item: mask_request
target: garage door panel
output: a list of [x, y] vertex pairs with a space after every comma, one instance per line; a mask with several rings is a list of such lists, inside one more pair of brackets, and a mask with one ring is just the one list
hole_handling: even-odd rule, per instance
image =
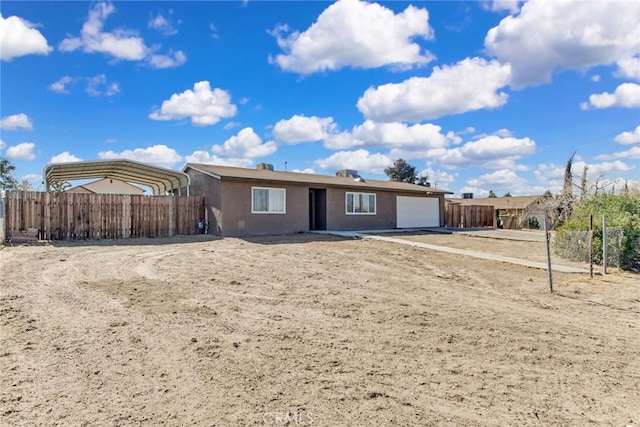
[[438, 227], [440, 224], [440, 212], [439, 199], [435, 198], [421, 197], [417, 197], [397, 196], [396, 200], [397, 208], [397, 219], [396, 228]]

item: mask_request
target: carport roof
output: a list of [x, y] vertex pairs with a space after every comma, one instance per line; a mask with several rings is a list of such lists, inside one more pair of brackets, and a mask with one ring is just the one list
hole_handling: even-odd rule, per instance
[[49, 164], [44, 168], [43, 177], [47, 191], [53, 183], [74, 180], [98, 178], [111, 178], [150, 187], [155, 195], [161, 195], [172, 190], [178, 190], [184, 187], [188, 188], [190, 181], [189, 176], [182, 172], [150, 165], [135, 161], [124, 159], [88, 161]]

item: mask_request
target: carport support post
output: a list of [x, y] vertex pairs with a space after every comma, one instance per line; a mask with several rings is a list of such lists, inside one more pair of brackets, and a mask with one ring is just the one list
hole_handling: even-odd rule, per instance
[[550, 234], [548, 228], [547, 222], [547, 218], [544, 218], [543, 223], [544, 223], [545, 237], [546, 245], [547, 263], [548, 271], [547, 269], [548, 277], [548, 282], [550, 293], [553, 293], [553, 283], [551, 265], [550, 242]]

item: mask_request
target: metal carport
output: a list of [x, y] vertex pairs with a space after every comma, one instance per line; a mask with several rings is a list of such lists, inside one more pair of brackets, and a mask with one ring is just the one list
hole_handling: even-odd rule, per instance
[[150, 165], [127, 159], [114, 159], [110, 160], [86, 161], [48, 164], [43, 171], [43, 175], [46, 191], [50, 191], [52, 184], [65, 181], [98, 178], [112, 178], [131, 183], [150, 187], [155, 195], [161, 195], [178, 190], [179, 196], [182, 188], [186, 188], [187, 196], [189, 195], [190, 178], [186, 173]]

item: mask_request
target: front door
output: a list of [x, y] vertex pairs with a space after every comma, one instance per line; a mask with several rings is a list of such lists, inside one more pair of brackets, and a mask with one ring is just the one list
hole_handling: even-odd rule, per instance
[[326, 230], [326, 189], [309, 189], [309, 230]]

